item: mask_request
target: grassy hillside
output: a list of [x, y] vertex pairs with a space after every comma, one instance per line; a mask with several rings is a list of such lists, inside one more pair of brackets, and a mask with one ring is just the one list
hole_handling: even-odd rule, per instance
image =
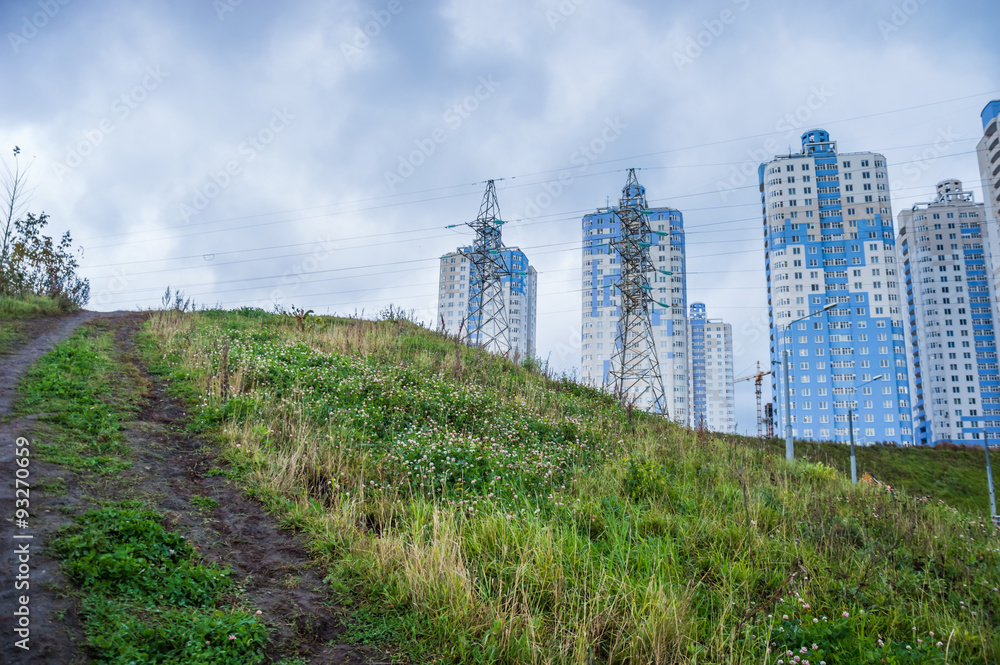
[[26, 319], [44, 316], [56, 315], [65, 313], [57, 300], [32, 295], [24, 298], [0, 295], [0, 358], [7, 354], [17, 345], [26, 341], [29, 335], [29, 331]]
[[300, 326], [290, 319], [246, 309], [238, 312], [160, 313], [151, 318], [145, 343], [148, 359], [193, 406], [192, 428], [216, 435], [233, 477], [309, 538], [330, 571], [329, 583], [347, 598], [361, 597], [355, 636], [390, 640], [415, 661], [472, 663], [791, 663], [996, 663], [1000, 657], [1000, 552], [997, 534], [979, 516], [931, 501], [852, 484], [824, 463], [787, 462], [767, 448], [681, 429], [655, 417], [627, 414], [605, 396], [474, 351], [406, 323], [321, 319]]
[[[894, 488], [902, 489], [914, 496], [927, 496], [963, 510], [981, 514], [985, 517], [989, 515], [989, 499], [984, 448], [971, 448], [964, 450], [946, 450], [926, 447], [856, 446], [858, 478], [866, 472]], [[850, 477], [849, 447], [842, 444], [802, 442], [796, 441], [795, 449], [797, 457], [831, 466]], [[771, 440], [766, 444], [774, 455], [784, 455], [784, 440]], [[995, 487], [1000, 487], [1000, 457], [994, 454], [992, 460]], [[758, 443], [743, 439], [749, 446]]]
[[24, 318], [62, 314], [77, 309], [67, 301], [32, 294], [28, 294], [23, 297], [0, 295], [0, 320], [18, 318]]

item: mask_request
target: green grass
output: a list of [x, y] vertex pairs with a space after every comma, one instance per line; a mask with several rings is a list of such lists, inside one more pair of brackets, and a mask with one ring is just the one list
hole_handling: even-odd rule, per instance
[[210, 512], [219, 507], [219, 502], [213, 498], [195, 495], [190, 498], [191, 503], [201, 510], [206, 512]]
[[120, 357], [120, 350], [115, 348], [111, 332], [104, 323], [82, 326], [29, 369], [19, 385], [21, 399], [14, 410], [20, 415], [42, 414], [39, 442], [35, 447], [42, 459], [60, 464], [76, 471], [90, 471], [104, 474], [117, 472], [130, 466], [128, 448], [124, 440], [124, 424], [135, 417], [144, 391], [143, 383], [135, 368]]
[[64, 572], [84, 593], [82, 614], [89, 645], [99, 654], [98, 662], [120, 665], [130, 663], [241, 664], [262, 662], [267, 630], [252, 613], [236, 609], [222, 609], [223, 594], [231, 587], [227, 569], [199, 563], [193, 546], [181, 536], [165, 530], [157, 513], [127, 505], [88, 512], [76, 518], [75, 524], [60, 531], [52, 545], [52, 552], [61, 560]]
[[26, 338], [26, 327], [22, 320], [6, 320], [0, 319], [0, 357], [6, 354], [17, 344], [24, 342]]
[[[304, 531], [317, 558], [328, 567], [330, 587], [347, 599], [360, 599], [351, 636], [376, 643], [388, 642], [413, 658], [450, 663], [773, 663], [790, 649], [811, 663], [997, 663], [1000, 658], [1000, 552], [996, 534], [980, 513], [922, 498], [928, 494], [851, 485], [834, 453], [821, 464], [822, 447], [798, 449], [812, 459], [786, 463], [783, 454], [745, 439], [692, 432], [646, 414], [630, 416], [606, 395], [470, 349], [407, 323], [323, 319], [300, 331], [294, 323], [254, 309], [236, 312], [162, 313], [152, 316], [143, 343], [147, 360], [192, 407], [190, 428], [214, 436], [236, 482], [265, 502], [284, 525]], [[962, 455], [907, 456], [905, 466], [966, 464]], [[911, 474], [911, 483], [949, 482], [946, 468], [927, 468], [925, 476]], [[883, 480], [893, 481], [873, 452], [860, 466]]]
[[[895, 488], [903, 489], [912, 496], [927, 496], [963, 510], [989, 516], [989, 500], [985, 458], [985, 452], [981, 447], [964, 450], [949, 450], [927, 447], [856, 446], [857, 466], [859, 479], [867, 472], [880, 481]], [[841, 444], [804, 442], [796, 441], [795, 448], [798, 457], [827, 464], [849, 477], [850, 473], [850, 458], [849, 447]], [[774, 454], [784, 455], [784, 440], [772, 440], [767, 443]], [[994, 487], [1000, 487], [1000, 470], [993, 467]]]
[[68, 306], [60, 300], [36, 295], [30, 294], [23, 297], [0, 295], [0, 320], [16, 318], [32, 318], [42, 316], [50, 316], [64, 314], [71, 311], [75, 311], [75, 308]]

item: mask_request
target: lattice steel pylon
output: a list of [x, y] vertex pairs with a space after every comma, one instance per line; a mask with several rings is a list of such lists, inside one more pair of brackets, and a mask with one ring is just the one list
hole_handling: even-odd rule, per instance
[[658, 359], [652, 325], [653, 302], [648, 276], [653, 269], [649, 253], [652, 232], [645, 213], [646, 209], [645, 190], [639, 185], [634, 169], [630, 169], [619, 206], [615, 213], [619, 217], [620, 238], [614, 243], [620, 260], [620, 274], [617, 287], [620, 307], [615, 351], [611, 359], [609, 372], [615, 396], [624, 403], [642, 403], [643, 398], [651, 398], [652, 410], [669, 418], [668, 407]]
[[499, 210], [494, 181], [489, 179], [477, 220], [468, 224], [476, 233], [471, 252], [468, 256], [471, 263], [469, 305], [469, 314], [466, 341], [483, 349], [507, 357], [511, 350], [510, 336], [505, 304], [503, 279], [511, 274], [504, 257]]

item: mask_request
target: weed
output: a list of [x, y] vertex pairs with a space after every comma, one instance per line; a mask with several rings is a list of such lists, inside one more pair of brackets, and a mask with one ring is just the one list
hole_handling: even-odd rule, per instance
[[40, 492], [53, 496], [64, 496], [67, 492], [67, 487], [65, 481], [62, 477], [44, 477], [35, 481], [32, 487]]
[[57, 298], [41, 296], [26, 292], [23, 296], [0, 295], [0, 320], [16, 318], [32, 318], [42, 316], [50, 316], [62, 314], [78, 309], [74, 306], [66, 307], [67, 303]]
[[25, 341], [26, 327], [23, 322], [16, 320], [4, 320], [0, 317], [0, 356], [5, 354], [16, 345]]
[[21, 399], [16, 408], [17, 414], [45, 413], [41, 420], [49, 426], [48, 433], [36, 447], [42, 459], [60, 464], [76, 471], [90, 471], [98, 473], [114, 473], [130, 466], [127, 447], [124, 443], [123, 424], [137, 412], [143, 391], [135, 370], [118, 358], [109, 332], [99, 325], [85, 325], [32, 366], [19, 384]]
[[75, 519], [75, 524], [61, 530], [52, 543], [52, 552], [61, 559], [64, 571], [85, 593], [82, 612], [90, 645], [102, 654], [101, 662], [121, 664], [137, 662], [230, 663], [259, 663], [263, 658], [262, 648], [266, 640], [266, 630], [252, 613], [214, 608], [222, 593], [231, 586], [227, 569], [197, 563], [194, 547], [182, 537], [163, 528], [159, 514], [128, 504], [88, 512]]
[[206, 512], [210, 512], [219, 507], [219, 502], [213, 498], [209, 497], [204, 497], [197, 495], [193, 495], [189, 501], [200, 509]]
[[[302, 329], [286, 317], [253, 312], [158, 313], [148, 323], [147, 356], [190, 403], [195, 425], [216, 436], [234, 477], [287, 525], [305, 532], [316, 555], [330, 567], [328, 582], [337, 592], [362, 598], [349, 636], [371, 642], [393, 642], [413, 658], [456, 663], [577, 662], [791, 662], [938, 662], [945, 648], [950, 662], [990, 662], [1000, 657], [996, 618], [1000, 612], [1000, 557], [992, 527], [980, 515], [909, 495], [849, 484], [836, 461], [814, 457], [793, 465], [764, 447], [686, 430], [635, 409], [631, 415], [604, 394], [465, 347], [402, 320], [378, 322], [326, 318], [323, 326]], [[221, 390], [221, 348], [227, 348], [228, 393]]]

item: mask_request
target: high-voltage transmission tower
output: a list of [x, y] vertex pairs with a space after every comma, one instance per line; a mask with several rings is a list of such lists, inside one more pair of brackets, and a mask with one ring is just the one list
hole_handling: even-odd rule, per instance
[[477, 220], [468, 224], [476, 233], [471, 252], [468, 256], [471, 264], [469, 303], [470, 307], [466, 341], [490, 352], [505, 356], [509, 355], [511, 348], [508, 323], [504, 299], [503, 279], [511, 274], [504, 258], [501, 228], [504, 222], [499, 219], [499, 210], [494, 181], [489, 179]]
[[668, 417], [668, 407], [656, 349], [651, 316], [654, 303], [648, 277], [652, 267], [649, 250], [652, 233], [646, 214], [645, 190], [639, 185], [634, 169], [630, 169], [618, 208], [615, 212], [619, 219], [620, 237], [614, 244], [620, 259], [620, 274], [617, 287], [620, 305], [616, 344], [609, 371], [615, 396], [624, 403], [641, 403], [642, 398], [651, 398], [652, 410]]

